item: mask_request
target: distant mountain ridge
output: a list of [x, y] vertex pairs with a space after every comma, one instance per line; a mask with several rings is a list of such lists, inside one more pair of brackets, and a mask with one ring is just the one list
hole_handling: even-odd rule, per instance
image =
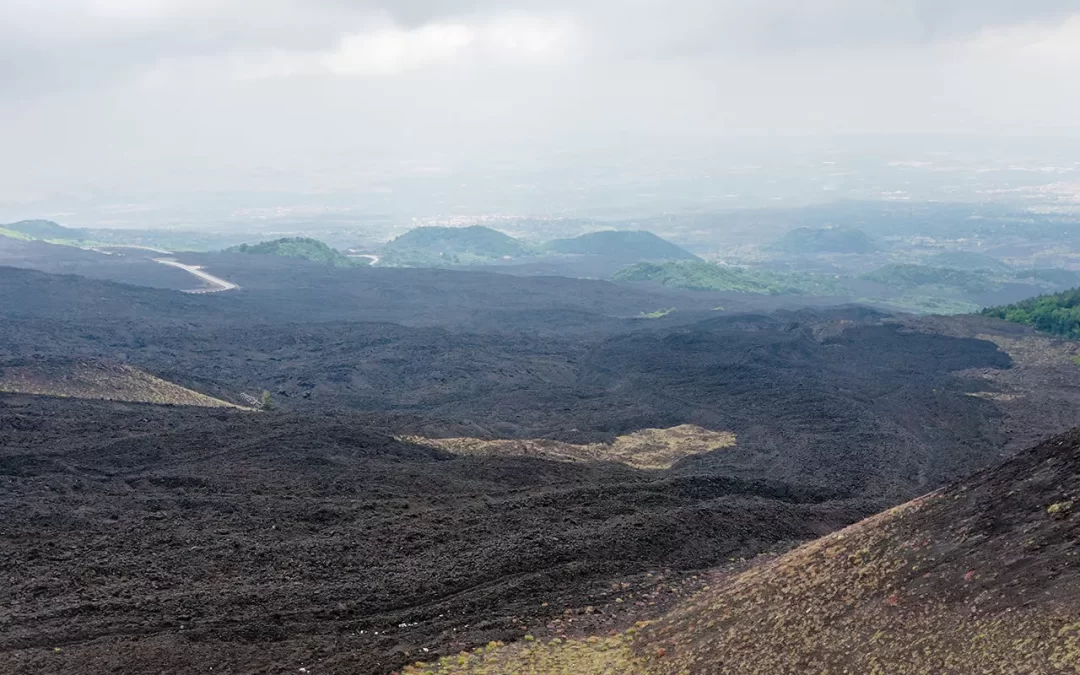
[[41, 219], [25, 220], [0, 226], [0, 230], [8, 230], [35, 239], [53, 239], [76, 240], [86, 238], [86, 230], [65, 227], [53, 221]]
[[622, 231], [611, 230], [588, 233], [574, 238], [558, 239], [548, 242], [544, 245], [545, 249], [556, 253], [602, 255], [640, 261], [683, 260], [700, 260], [699, 257], [649, 231]]
[[817, 254], [828, 253], [851, 254], [865, 254], [877, 252], [879, 248], [872, 238], [860, 230], [854, 229], [830, 227], [820, 228], [800, 227], [789, 232], [769, 247], [769, 250], [793, 254]]
[[532, 252], [526, 245], [507, 234], [484, 226], [475, 225], [467, 227], [422, 227], [414, 229], [392, 240], [382, 247], [381, 252], [387, 264], [417, 265], [426, 263], [459, 264], [527, 255]]

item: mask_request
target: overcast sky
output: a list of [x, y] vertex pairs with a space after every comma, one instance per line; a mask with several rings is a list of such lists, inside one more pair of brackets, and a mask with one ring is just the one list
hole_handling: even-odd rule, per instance
[[1016, 136], [1076, 133], [1080, 95], [1080, 0], [393, 0], [4, 0], [0, 5], [0, 199], [81, 190], [238, 190], [256, 186], [341, 189], [332, 176], [376, 176], [409, 159], [423, 171], [425, 157], [483, 155], [511, 147], [524, 154], [595, 138], [625, 138], [628, 144], [779, 134], [813, 137], [842, 133], [969, 132]]

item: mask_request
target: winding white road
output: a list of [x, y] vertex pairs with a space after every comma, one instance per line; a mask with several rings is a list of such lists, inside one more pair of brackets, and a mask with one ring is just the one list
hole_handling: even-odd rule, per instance
[[174, 252], [163, 249], [150, 246], [123, 244], [111, 244], [109, 245], [103, 245], [95, 247], [89, 247], [89, 250], [97, 251], [102, 253], [111, 254], [107, 249], [129, 249], [146, 251], [170, 255]]
[[184, 292], [195, 293], [208, 293], [219, 292], [237, 289], [239, 286], [233, 283], [210, 274], [203, 270], [202, 266], [186, 265], [175, 260], [160, 258], [155, 258], [154, 261], [158, 263], [171, 266], [186, 271], [213, 286], [213, 288], [188, 290]]
[[346, 257], [353, 258], [366, 258], [370, 260], [370, 265], [374, 265], [378, 263], [381, 259], [378, 255], [370, 254], [350, 254]]

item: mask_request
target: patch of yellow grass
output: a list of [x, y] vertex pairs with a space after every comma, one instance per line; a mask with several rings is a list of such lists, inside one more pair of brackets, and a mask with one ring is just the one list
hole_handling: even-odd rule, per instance
[[548, 439], [504, 440], [485, 440], [467, 437], [440, 439], [420, 437], [408, 437], [401, 439], [414, 443], [434, 447], [458, 454], [469, 455], [500, 455], [533, 456], [569, 462], [596, 461], [609, 461], [620, 462], [636, 468], [655, 470], [669, 468], [682, 458], [732, 446], [736, 443], [736, 436], [729, 432], [719, 432], [688, 424], [665, 429], [644, 429], [617, 438], [611, 443], [572, 444]]
[[626, 633], [602, 638], [594, 637], [577, 640], [553, 640], [546, 643], [527, 641], [506, 646], [501, 643], [490, 643], [487, 647], [441, 659], [432, 663], [417, 663], [404, 669], [401, 675], [647, 675], [646, 660], [636, 655], [630, 648], [633, 638], [633, 630]]
[[0, 392], [98, 400], [224, 408], [239, 406], [177, 385], [130, 366], [121, 364], [79, 363], [68, 365], [17, 366], [0, 368]]
[[1011, 402], [1022, 397], [1018, 395], [999, 392], [973, 392], [966, 395], [976, 398], [979, 398], [987, 400], [1003, 402]]

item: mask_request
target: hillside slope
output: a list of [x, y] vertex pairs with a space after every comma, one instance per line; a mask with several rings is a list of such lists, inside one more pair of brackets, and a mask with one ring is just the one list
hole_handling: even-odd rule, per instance
[[84, 361], [54, 361], [11, 364], [0, 363], [0, 392], [71, 398], [207, 407], [237, 407], [232, 404], [167, 381], [125, 364]]
[[868, 500], [841, 500], [829, 491], [764, 480], [637, 471], [615, 463], [573, 463], [521, 457], [470, 457], [396, 441], [380, 430], [389, 418], [323, 414], [310, 416], [0, 396], [0, 609], [0, 663], [5, 674], [204, 673], [310, 672], [347, 675], [387, 674], [431, 651], [447, 652], [518, 636], [565, 620], [565, 607], [592, 608], [587, 616], [604, 623], [628, 609], [625, 597], [656, 595], [663, 604], [696, 570], [807, 540], [866, 516], [881, 507]]
[[73, 246], [48, 243], [21, 234], [18, 239], [5, 235], [5, 231], [0, 226], [0, 265], [36, 270], [53, 274], [74, 274], [88, 278], [154, 287], [179, 290], [192, 288], [192, 276], [184, 271], [157, 263], [147, 256], [116, 254], [110, 255], [96, 250], [87, 250]]
[[[677, 323], [684, 310], [661, 320], [618, 319], [582, 312], [590, 305], [637, 313], [666, 306], [610, 284], [427, 270], [348, 270], [308, 265], [319, 275], [357, 277], [357, 285], [313, 284], [301, 293], [246, 291], [207, 297], [126, 287], [0, 268], [0, 359], [65, 358], [123, 362], [207, 394], [231, 400], [232, 393], [269, 391], [282, 410], [317, 412], [327, 410], [412, 411], [438, 423], [440, 434], [414, 429], [415, 435], [499, 439], [555, 439], [577, 444], [607, 442], [642, 429], [664, 429], [686, 424], [736, 434], [736, 447], [681, 461], [675, 469], [818, 482], [864, 495], [886, 496], [898, 503], [997, 460], [1012, 437], [1058, 432], [1080, 424], [1073, 383], [1080, 369], [1067, 354], [1052, 369], [1026, 370], [981, 335], [1009, 325], [977, 318], [978, 334], [963, 339], [914, 332], [863, 310], [721, 317]], [[432, 326], [376, 324], [421, 313], [427, 321], [467, 321]], [[1004, 391], [984, 374], [1029, 373]], [[572, 301], [579, 306], [560, 308], [552, 303]], [[242, 256], [272, 263], [283, 259]]]
[[983, 315], [998, 318], [1032, 327], [1045, 332], [1074, 339], [1080, 338], [1080, 288], [1049, 295], [1041, 296], [1010, 305], [999, 307], [989, 308], [983, 311]]
[[[255, 255], [266, 255], [298, 258], [310, 261], [340, 267], [358, 266], [361, 264], [348, 257], [321, 241], [313, 238], [285, 238], [269, 241], [265, 241], [254, 245], [244, 244], [227, 249], [225, 253], [243, 253]], [[366, 258], [362, 264], [366, 265]]]
[[524, 244], [505, 233], [482, 226], [464, 227], [421, 227], [410, 231], [387, 243], [381, 250], [385, 264], [409, 265], [421, 266], [435, 264], [465, 264], [525, 255], [531, 251]]
[[618, 635], [483, 650], [427, 666], [407, 669], [406, 673], [489, 673], [562, 672], [586, 675], [609, 673], [649, 675], [708, 675], [757, 673], [779, 675], [863, 673], [897, 675], [1055, 673], [1080, 671], [1080, 560], [1075, 545], [1080, 533], [1080, 430], [1075, 430], [974, 477], [868, 519], [717, 583], [652, 625]]
[[860, 279], [876, 282], [893, 289], [906, 291], [928, 286], [952, 289], [961, 292], [976, 293], [995, 288], [1001, 283], [984, 270], [966, 270], [934, 267], [910, 264], [891, 264], [861, 275]]
[[86, 237], [86, 230], [68, 228], [48, 220], [24, 220], [4, 225], [0, 225], [0, 229], [8, 230], [25, 236], [34, 239], [78, 240]]
[[699, 258], [683, 248], [648, 231], [599, 231], [568, 239], [559, 239], [548, 242], [544, 245], [545, 249], [556, 253], [569, 254], [599, 255], [635, 261], [678, 260], [699, 260]]
[[664, 649], [669, 658], [655, 660], [653, 672], [662, 673], [978, 673], [1038, 673], [1074, 671], [1080, 668], [1080, 565], [1075, 543], [1080, 533], [1080, 473], [1080, 431], [1074, 431], [1043, 444], [998, 467], [826, 537], [736, 578], [733, 582], [705, 594], [647, 632], [639, 649], [643, 655]]

